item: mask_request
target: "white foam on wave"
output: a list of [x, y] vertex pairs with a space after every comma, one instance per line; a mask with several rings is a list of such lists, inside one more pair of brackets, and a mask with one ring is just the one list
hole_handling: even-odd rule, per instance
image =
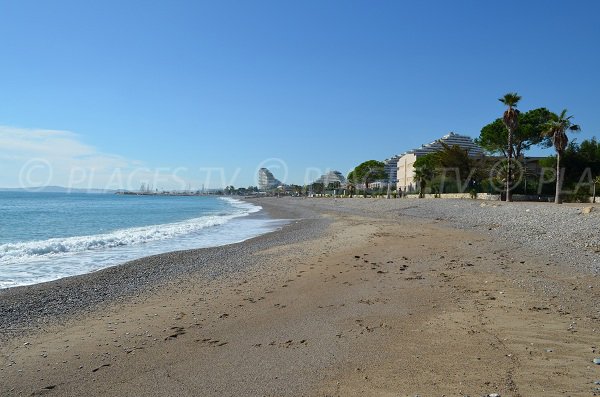
[[3, 265], [25, 263], [45, 257], [49, 259], [75, 253], [97, 250], [104, 250], [118, 247], [139, 245], [162, 240], [168, 240], [200, 232], [204, 229], [225, 224], [233, 219], [245, 216], [260, 211], [261, 207], [245, 202], [229, 198], [222, 198], [232, 206], [233, 210], [226, 214], [209, 215], [174, 223], [137, 227], [118, 230], [107, 233], [94, 235], [63, 238], [54, 238], [45, 240], [16, 243], [8, 243], [0, 245], [0, 273]]
[[231, 198], [221, 198], [232, 206], [227, 211], [181, 222], [125, 229], [105, 234], [48, 240], [18, 244], [8, 244], [0, 245], [0, 289], [35, 284], [92, 272], [146, 256], [172, 251], [212, 247], [240, 242], [277, 229], [283, 226], [287, 221], [262, 218], [251, 218], [247, 215], [260, 211], [262, 207]]
[[247, 212], [248, 214], [255, 213], [261, 210], [262, 208], [261, 206], [246, 202], [236, 199], [228, 197], [218, 197], [222, 200], [227, 202], [233, 206], [233, 207]]

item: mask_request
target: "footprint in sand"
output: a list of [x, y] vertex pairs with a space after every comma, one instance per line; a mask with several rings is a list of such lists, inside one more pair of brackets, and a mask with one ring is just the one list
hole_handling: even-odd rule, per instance
[[417, 273], [412, 273], [415, 275], [408, 277], [406, 277], [405, 280], [423, 280], [424, 278], [421, 274]]
[[202, 339], [196, 339], [195, 342], [205, 343], [211, 345], [211, 346], [220, 347], [228, 344], [228, 342], [226, 341], [214, 340], [211, 338], [206, 338]]
[[175, 326], [170, 328], [170, 330], [174, 332], [173, 333], [165, 338], [165, 340], [176, 339], [178, 336], [183, 335], [186, 333], [185, 329], [184, 327]]
[[[288, 340], [284, 342], [281, 342], [277, 343], [276, 341], [272, 341], [267, 345], [269, 346], [273, 346], [281, 348], [297, 348], [303, 346], [307, 346], [307, 340], [305, 339], [299, 340], [301, 341]], [[256, 344], [255, 347], [259, 347], [262, 345], [260, 344]]]
[[56, 388], [56, 385], [50, 385], [45, 387], [44, 386], [41, 390], [31, 393], [30, 397], [31, 396], [41, 396], [45, 395], [50, 391]]
[[92, 370], [92, 372], [96, 372], [100, 370], [100, 369], [104, 367], [108, 367], [112, 365], [110, 364], [104, 364]]

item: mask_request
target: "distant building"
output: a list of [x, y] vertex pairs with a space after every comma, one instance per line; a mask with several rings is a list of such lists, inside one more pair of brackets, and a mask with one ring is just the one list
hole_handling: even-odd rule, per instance
[[[378, 180], [380, 181], [374, 181], [369, 183], [369, 189], [376, 189], [374, 190], [387, 188], [388, 184], [388, 181]], [[365, 189], [365, 184], [361, 184], [357, 186], [361, 189]], [[392, 182], [392, 186], [396, 185], [394, 184], [396, 183]]]
[[400, 155], [397, 164], [397, 188], [402, 190], [404, 193], [416, 190], [417, 185], [415, 181], [414, 171], [415, 172], [414, 164], [417, 159], [427, 154], [437, 152], [443, 150], [445, 144], [451, 147], [456, 145], [467, 151], [469, 156], [474, 157], [483, 155], [483, 151], [470, 137], [452, 132], [435, 141], [424, 145], [416, 149], [410, 150]]
[[346, 179], [341, 172], [337, 171], [330, 171], [324, 174], [312, 183], [322, 183], [325, 188], [326, 188], [331, 184], [339, 183], [340, 188], [346, 186]]
[[276, 188], [282, 184], [279, 180], [275, 178], [271, 172], [266, 168], [260, 168], [258, 172], [258, 187], [260, 191], [266, 191], [271, 190]]
[[398, 160], [400, 159], [400, 155], [396, 155], [392, 157], [384, 160], [384, 170], [387, 176], [387, 180], [384, 182], [390, 183], [394, 185], [398, 182], [397, 175]]

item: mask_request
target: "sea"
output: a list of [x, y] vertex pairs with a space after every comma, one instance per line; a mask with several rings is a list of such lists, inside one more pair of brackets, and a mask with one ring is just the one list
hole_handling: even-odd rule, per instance
[[243, 241], [282, 227], [285, 221], [270, 219], [260, 211], [261, 207], [251, 203], [227, 197], [201, 196], [131, 195], [27, 192], [0, 192], [0, 288], [29, 285], [92, 272], [142, 257], [172, 251], [219, 246]]

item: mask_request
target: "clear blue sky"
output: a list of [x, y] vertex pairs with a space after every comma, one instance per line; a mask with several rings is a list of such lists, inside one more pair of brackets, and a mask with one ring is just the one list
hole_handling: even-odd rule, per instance
[[[578, 140], [600, 135], [600, 41], [600, 1], [209, 1], [62, 1], [0, 0], [0, 187], [42, 182], [100, 187], [127, 184], [135, 187], [159, 174], [156, 187], [178, 187], [184, 183], [245, 186], [256, 183], [255, 170], [262, 164], [272, 167], [276, 177], [284, 178], [282, 160], [289, 169], [285, 182], [300, 184], [331, 168], [346, 173], [363, 160], [385, 158], [439, 138], [450, 131], [477, 137], [482, 126], [500, 116], [504, 108], [497, 98], [512, 90], [522, 95], [521, 110], [544, 106], [556, 112], [566, 107], [582, 127]], [[207, 168], [224, 169], [207, 177]], [[45, 177], [43, 167], [50, 167], [52, 173]]]

